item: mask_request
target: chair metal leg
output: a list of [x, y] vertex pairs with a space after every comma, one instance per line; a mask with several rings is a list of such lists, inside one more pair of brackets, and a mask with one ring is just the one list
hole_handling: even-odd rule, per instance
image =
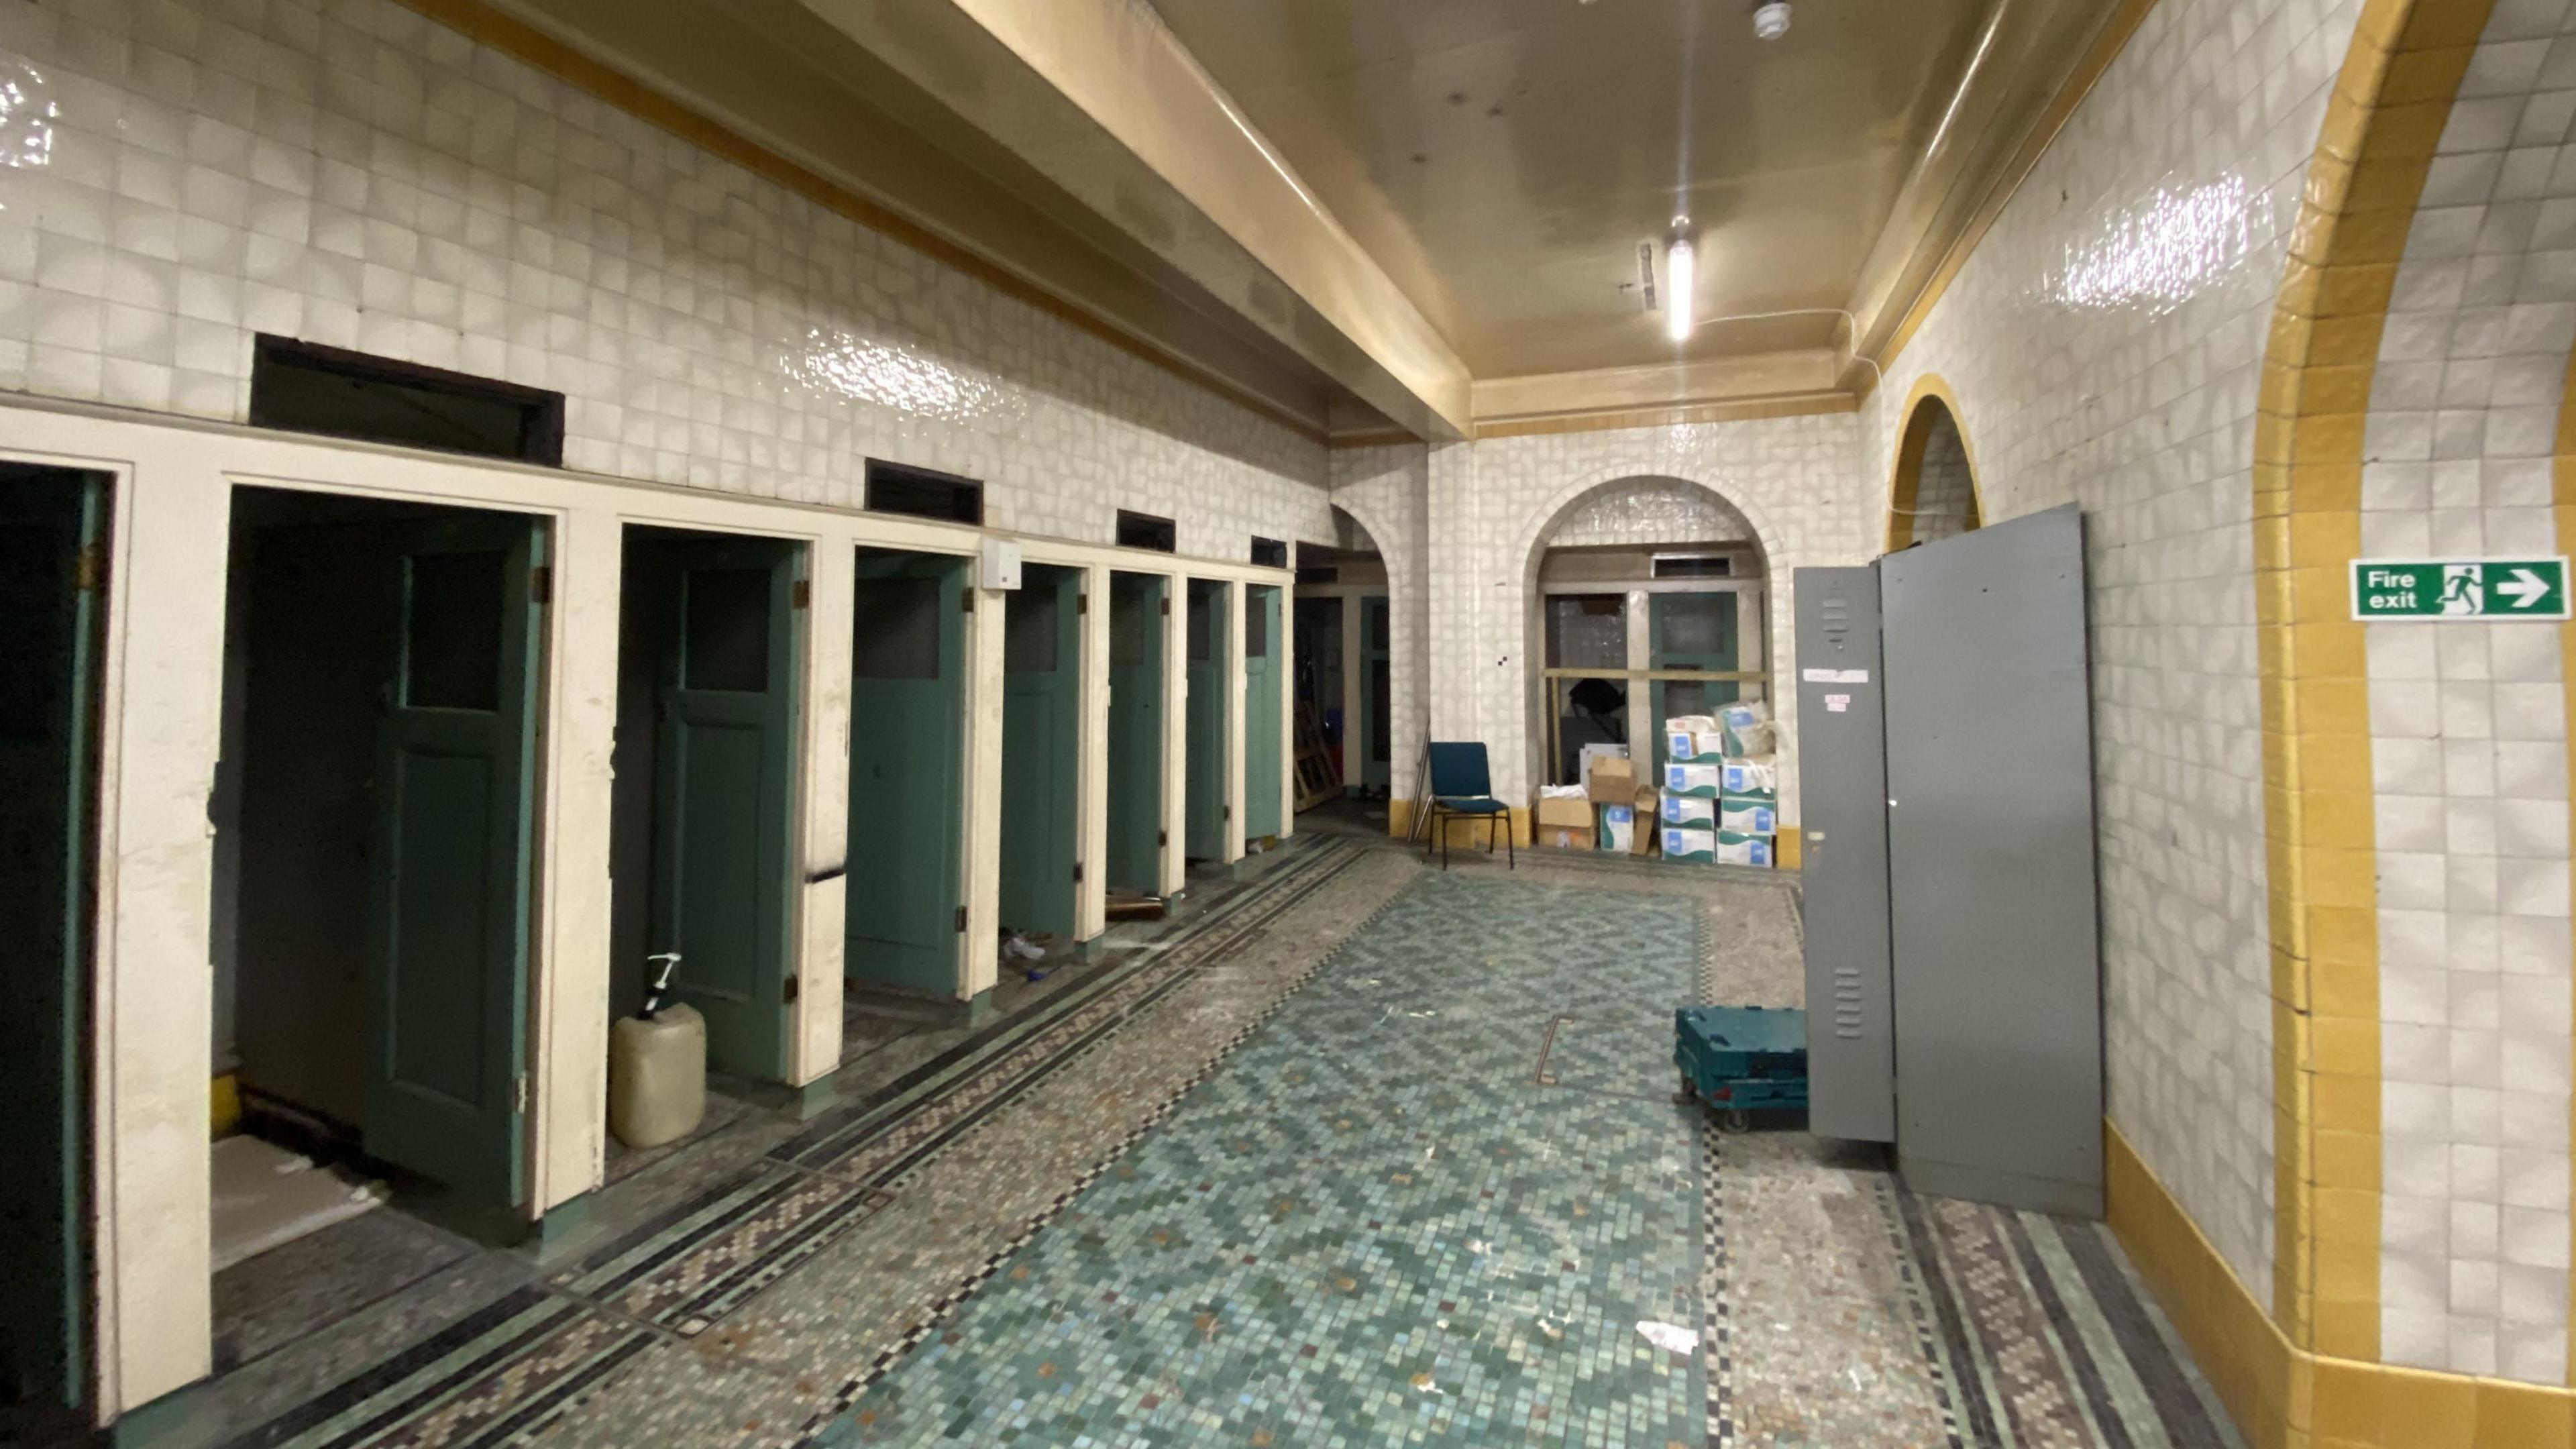
[[[1516, 834], [1506, 834], [1505, 838], [1507, 858], [1507, 869], [1516, 870]], [[1509, 824], [1509, 818], [1507, 813], [1500, 818], [1500, 823]]]

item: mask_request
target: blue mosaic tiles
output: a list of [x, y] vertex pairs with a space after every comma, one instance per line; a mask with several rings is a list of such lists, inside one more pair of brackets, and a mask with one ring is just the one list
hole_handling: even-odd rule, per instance
[[[1699, 1324], [1697, 1124], [1669, 1100], [1668, 1040], [1641, 1065], [1625, 1050], [1692, 994], [1701, 910], [1688, 898], [1626, 897], [1614, 912], [1580, 909], [1568, 888], [1432, 875], [1414, 886], [1358, 935], [1173, 1114], [1012, 1259], [978, 1297], [818, 1436], [823, 1444], [1106, 1446], [1212, 1443], [1664, 1446], [1702, 1442], [1706, 1388], [1698, 1358], [1655, 1346], [1639, 1323]], [[1559, 1020], [1560, 1050], [1580, 1038], [1596, 1045], [1558, 1092], [1535, 1089], [1542, 1045]]]

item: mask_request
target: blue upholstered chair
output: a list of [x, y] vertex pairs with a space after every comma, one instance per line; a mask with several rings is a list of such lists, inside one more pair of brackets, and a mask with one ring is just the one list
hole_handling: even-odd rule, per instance
[[1448, 867], [1449, 851], [1444, 815], [1486, 819], [1489, 856], [1498, 832], [1506, 843], [1508, 868], [1516, 869], [1516, 851], [1512, 851], [1512, 829], [1508, 807], [1492, 796], [1487, 750], [1482, 742], [1435, 742], [1428, 744], [1430, 839], [1438, 841], [1443, 869]]

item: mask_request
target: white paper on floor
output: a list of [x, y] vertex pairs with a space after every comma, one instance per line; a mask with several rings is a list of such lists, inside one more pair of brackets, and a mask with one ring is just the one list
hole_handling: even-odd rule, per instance
[[382, 1185], [316, 1166], [312, 1161], [245, 1133], [213, 1143], [211, 1173], [213, 1268], [218, 1271], [372, 1209], [384, 1202], [387, 1191]]
[[1695, 1352], [1699, 1342], [1699, 1333], [1670, 1323], [1641, 1321], [1636, 1326], [1639, 1333], [1658, 1347], [1677, 1354], [1687, 1355]]

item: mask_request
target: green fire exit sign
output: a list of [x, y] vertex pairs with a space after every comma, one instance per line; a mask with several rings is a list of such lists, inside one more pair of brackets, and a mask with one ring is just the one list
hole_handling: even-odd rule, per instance
[[2532, 559], [2355, 560], [2352, 565], [2352, 605], [2355, 619], [2412, 619], [2435, 620], [2509, 619], [2565, 620], [2571, 617], [2566, 557]]

